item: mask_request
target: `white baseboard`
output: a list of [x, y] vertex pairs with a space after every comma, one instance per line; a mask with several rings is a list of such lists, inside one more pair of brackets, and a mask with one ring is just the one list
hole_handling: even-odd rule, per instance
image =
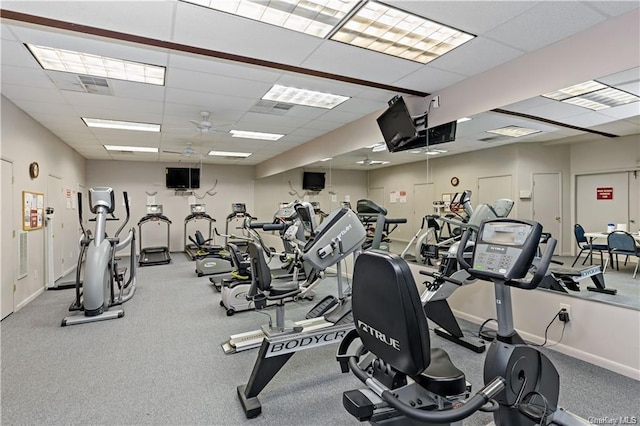
[[36, 298], [38, 296], [44, 292], [45, 288], [46, 287], [41, 287], [40, 289], [35, 292], [30, 296], [21, 302], [16, 306], [15, 312], [19, 311], [21, 309]]
[[[636, 380], [640, 380], [640, 371], [629, 366], [621, 364], [612, 360], [600, 357], [564, 344], [558, 344], [553, 346], [553, 350], [595, 365], [605, 368], [614, 372], [631, 378]], [[478, 325], [483, 323], [484, 319], [459, 311], [453, 310], [454, 315], [460, 318], [471, 322]], [[541, 344], [545, 341], [542, 337], [524, 332], [519, 332], [522, 338], [535, 343]], [[555, 344], [555, 341], [548, 340], [548, 344]], [[489, 324], [489, 328], [492, 328]]]

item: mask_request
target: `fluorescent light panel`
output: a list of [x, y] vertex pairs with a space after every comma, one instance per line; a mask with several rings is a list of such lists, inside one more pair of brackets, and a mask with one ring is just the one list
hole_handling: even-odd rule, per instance
[[356, 164], [367, 165], [380, 165], [389, 164], [389, 161], [371, 160], [368, 161], [364, 160], [359, 160], [361, 161], [357, 161]]
[[435, 149], [429, 149], [425, 151], [426, 156], [427, 155], [439, 155], [439, 154], [448, 152], [447, 150]]
[[88, 127], [103, 128], [111, 129], [128, 130], [155, 132], [160, 132], [161, 124], [132, 122], [124, 121], [100, 119], [82, 117], [82, 119]]
[[182, 0], [188, 3], [198, 4], [202, 6], [289, 29], [322, 38], [326, 37], [359, 2], [355, 0], [290, 0], [268, 1], [242, 0], [231, 1], [227, 0]]
[[123, 80], [159, 85], [164, 85], [165, 67], [146, 64], [79, 52], [49, 47], [25, 44], [44, 69]]
[[387, 148], [386, 143], [380, 143], [382, 144], [377, 144], [372, 147], [372, 152], [380, 152], [387, 151]]
[[208, 153], [209, 156], [233, 157], [244, 158], [248, 157], [253, 154], [251, 153], [237, 152], [217, 151], [213, 151], [213, 150]]
[[233, 137], [253, 139], [268, 140], [275, 141], [283, 137], [283, 134], [276, 134], [259, 132], [236, 130], [229, 130]]
[[640, 97], [624, 91], [614, 88], [593, 80], [572, 86], [542, 95], [544, 97], [597, 111], [598, 110], [619, 106], [634, 102], [640, 101]]
[[464, 117], [459, 119], [458, 118], [457, 123], [461, 123], [472, 120], [473, 119], [468, 117]]
[[279, 85], [275, 85], [261, 98], [264, 100], [293, 104], [330, 109], [334, 108], [350, 98], [349, 97], [314, 91]]
[[425, 64], [474, 38], [475, 36], [377, 2], [369, 1], [354, 14], [330, 39], [417, 62]]
[[593, 80], [588, 81], [574, 85], [552, 92], [541, 95], [543, 96], [552, 99], [561, 101], [568, 98], [581, 95], [590, 92], [601, 89], [606, 88], [607, 86]]
[[157, 153], [159, 148], [155, 147], [147, 147], [127, 146], [107, 145], [103, 145], [106, 150], [111, 151], [117, 151], [134, 152]]
[[507, 126], [505, 127], [486, 131], [489, 133], [497, 134], [512, 137], [520, 137], [541, 132], [540, 130], [531, 129], [523, 127], [517, 126]]
[[329, 161], [333, 159], [333, 157], [328, 157], [323, 159], [319, 160], [322, 162], [324, 162]]

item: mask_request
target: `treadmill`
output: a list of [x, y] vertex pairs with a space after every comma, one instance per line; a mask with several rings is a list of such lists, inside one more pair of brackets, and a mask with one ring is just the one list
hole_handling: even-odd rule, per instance
[[[139, 266], [147, 266], [165, 264], [171, 263], [170, 248], [170, 224], [172, 223], [167, 217], [163, 215], [163, 210], [162, 205], [157, 205], [147, 205], [147, 213], [138, 223], [139, 245]], [[143, 247], [142, 229], [142, 225], [151, 222], [162, 222], [166, 223], [167, 233], [167, 245], [165, 246]]]
[[[202, 249], [196, 244], [188, 243], [189, 234], [187, 229], [190, 222], [200, 220], [205, 220], [208, 224], [208, 235], [204, 237], [204, 243], [206, 246], [201, 248], [206, 249], [209, 247], [213, 247], [212, 242], [214, 238], [213, 227], [213, 223], [217, 221], [206, 213], [206, 204], [191, 204], [191, 213], [184, 219], [184, 248], [185, 254], [189, 260], [196, 260], [199, 256], [199, 251]], [[222, 247], [218, 246], [216, 248], [222, 249]]]

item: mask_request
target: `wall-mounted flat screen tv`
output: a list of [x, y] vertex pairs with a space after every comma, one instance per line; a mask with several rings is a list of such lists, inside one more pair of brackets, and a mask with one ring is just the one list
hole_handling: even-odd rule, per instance
[[187, 168], [167, 167], [165, 170], [166, 184], [166, 188], [171, 189], [196, 189], [200, 188], [200, 168]]
[[402, 97], [398, 97], [382, 115], [377, 118], [378, 125], [382, 133], [389, 152], [397, 152], [416, 148], [425, 147], [427, 143], [424, 133], [417, 130], [414, 120], [411, 116]]
[[447, 123], [428, 129], [428, 140], [427, 142], [429, 146], [439, 144], [455, 141], [457, 125], [457, 121], [454, 121]]
[[303, 174], [303, 181], [302, 186], [304, 190], [317, 191], [324, 189], [325, 185], [325, 173], [321, 172], [306, 172], [306, 170]]

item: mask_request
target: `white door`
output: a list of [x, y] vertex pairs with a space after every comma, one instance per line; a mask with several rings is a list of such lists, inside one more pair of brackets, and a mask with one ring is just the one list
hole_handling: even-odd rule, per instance
[[483, 177], [478, 179], [478, 192], [477, 197], [472, 197], [472, 204], [474, 207], [479, 204], [487, 204], [492, 205], [498, 199], [504, 198], [513, 199], [512, 194], [512, 179], [511, 175], [503, 175], [505, 176]]
[[13, 214], [14, 210], [13, 201], [12, 163], [1, 159], [1, 172], [2, 180], [0, 202], [0, 211], [1, 233], [0, 240], [2, 241], [1, 252], [2, 262], [0, 304], [0, 315], [3, 319], [14, 311], [14, 294], [15, 252], [17, 248], [16, 239], [14, 235], [13, 220]]
[[414, 198], [413, 211], [413, 221], [410, 225], [413, 230], [414, 234], [421, 225], [424, 216], [430, 214], [434, 214], [433, 204], [434, 198], [434, 187], [433, 183], [423, 183], [421, 184], [414, 184], [413, 189]]
[[64, 270], [64, 261], [63, 256], [64, 252], [63, 223], [63, 219], [65, 215], [62, 209], [66, 209], [66, 203], [63, 199], [63, 189], [62, 180], [57, 177], [49, 175], [47, 183], [47, 192], [46, 197], [47, 207], [54, 207], [53, 236], [53, 254], [54, 280], [61, 278]]
[[562, 200], [561, 189], [561, 177], [559, 173], [533, 173], [533, 186], [532, 201], [533, 209], [532, 220], [542, 224], [544, 232], [549, 232], [558, 242], [554, 253], [561, 253], [562, 242], [561, 238], [562, 234], [561, 229], [561, 204]]
[[576, 187], [576, 223], [580, 224], [588, 232], [605, 232], [608, 223], [621, 224], [629, 222], [629, 184], [628, 171], [618, 173], [612, 173], [577, 176]]

